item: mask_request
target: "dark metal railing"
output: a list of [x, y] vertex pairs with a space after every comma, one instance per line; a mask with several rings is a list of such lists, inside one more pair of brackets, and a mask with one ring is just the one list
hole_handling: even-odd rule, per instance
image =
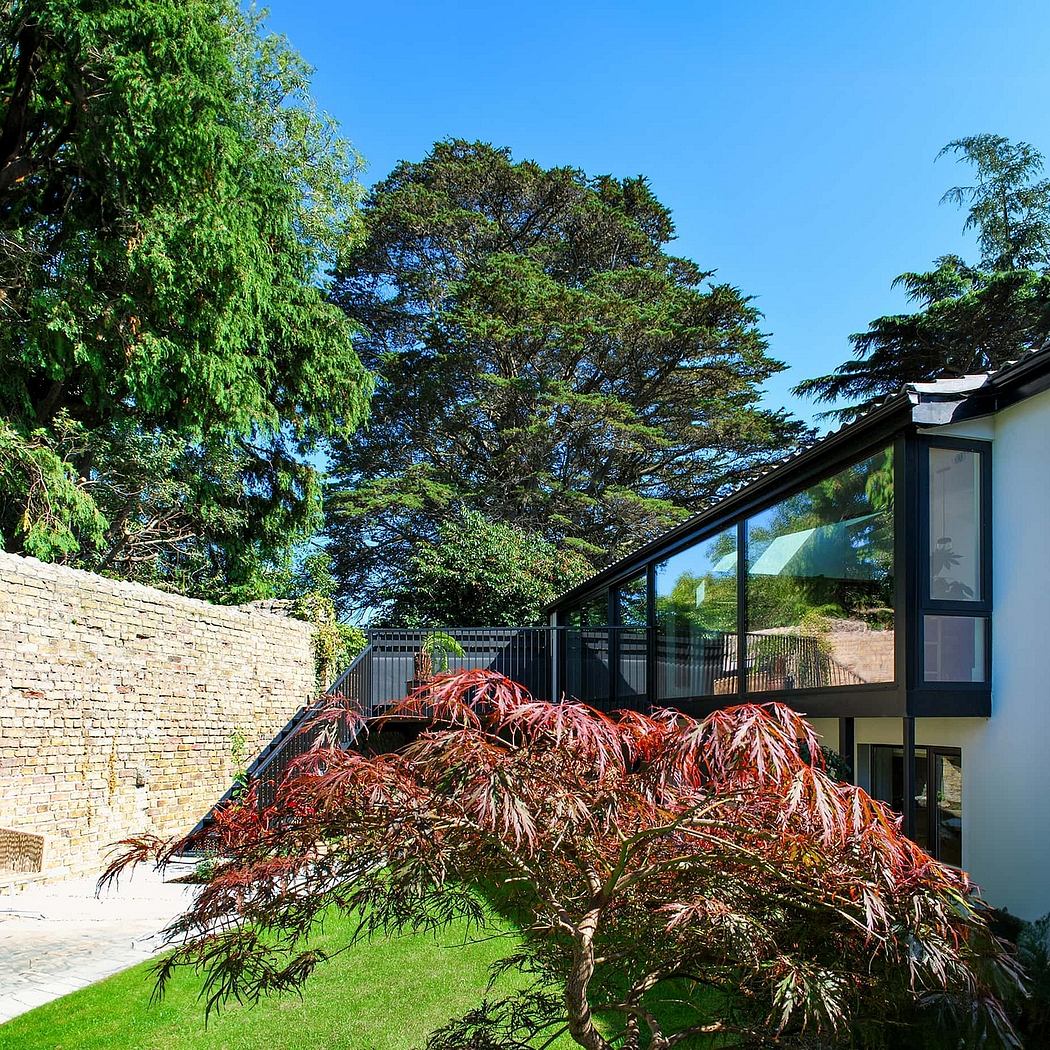
[[552, 671], [556, 644], [554, 628], [436, 628], [432, 629], [375, 629], [367, 632], [368, 648], [332, 685], [329, 692], [351, 699], [367, 717], [381, 714], [433, 675], [448, 671], [483, 669], [496, 670], [519, 682], [539, 699], [554, 699]]
[[865, 680], [843, 664], [835, 660], [820, 637], [789, 632], [772, 632], [751, 633], [747, 637], [748, 659], [748, 690], [754, 692], [769, 692], [865, 684]]
[[[318, 717], [334, 696], [345, 698], [348, 706], [367, 718], [387, 713], [405, 695], [437, 673], [470, 669], [495, 669], [523, 685], [538, 699], [557, 700], [566, 695], [605, 710], [675, 704], [678, 700], [737, 695], [737, 678], [740, 671], [737, 634], [688, 628], [677, 631], [645, 626], [583, 627], [376, 629], [367, 631], [367, 646], [314, 705], [301, 709], [247, 770], [261, 807], [270, 806], [294, 761], [315, 747], [323, 736], [344, 749], [355, 744], [355, 730], [346, 715]], [[865, 681], [833, 658], [820, 638], [787, 630], [748, 633], [743, 667], [749, 692], [770, 692], [861, 684]], [[235, 786], [223, 799], [228, 799], [239, 789]]]

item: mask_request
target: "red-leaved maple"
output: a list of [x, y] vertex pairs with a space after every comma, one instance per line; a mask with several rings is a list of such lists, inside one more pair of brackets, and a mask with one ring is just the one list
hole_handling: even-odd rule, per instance
[[[899, 819], [862, 790], [829, 779], [813, 729], [796, 713], [780, 704], [730, 706], [699, 721], [672, 710], [606, 715], [578, 703], [538, 703], [520, 686], [492, 670], [442, 674], [402, 702], [389, 717], [426, 720], [418, 739], [397, 752], [375, 755], [320, 745], [304, 757], [280, 787], [274, 805], [260, 811], [251, 792], [219, 813], [213, 844], [221, 858], [189, 911], [170, 927], [175, 950], [159, 964], [159, 986], [182, 964], [202, 970], [209, 1005], [299, 987], [326, 956], [308, 945], [308, 936], [331, 908], [357, 917], [357, 938], [407, 929], [437, 929], [465, 916], [479, 929], [514, 922], [522, 943], [503, 965], [527, 974], [522, 990], [483, 1003], [430, 1038], [433, 1048], [540, 1047], [563, 1031], [588, 1050], [668, 1048], [705, 1035], [734, 1046], [831, 1046], [862, 1037], [868, 1045], [909, 1046], [906, 1026], [923, 1011], [944, 1010], [984, 1032], [989, 1045], [1014, 1045], [1014, 1035], [1001, 1002], [1022, 980], [1010, 954], [989, 930], [965, 874], [937, 862], [902, 834]], [[148, 838], [130, 840], [105, 877], [146, 859], [162, 863], [185, 845]]]

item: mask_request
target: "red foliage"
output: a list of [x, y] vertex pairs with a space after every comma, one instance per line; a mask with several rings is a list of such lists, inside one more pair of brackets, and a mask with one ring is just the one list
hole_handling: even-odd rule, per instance
[[[810, 1035], [883, 1025], [930, 1003], [970, 1015], [1003, 1043], [1013, 1036], [998, 996], [1020, 980], [1011, 958], [986, 928], [967, 876], [934, 860], [902, 834], [899, 818], [859, 788], [834, 782], [826, 774], [815, 734], [802, 717], [784, 705], [739, 705], [697, 720], [675, 711], [605, 715], [578, 703], [538, 703], [519, 685], [490, 670], [440, 674], [400, 703], [389, 717], [427, 719], [427, 730], [400, 752], [373, 757], [322, 746], [307, 754], [281, 788], [275, 806], [260, 814], [249, 800], [220, 814], [218, 832], [225, 860], [175, 932], [184, 939], [168, 968], [185, 962], [205, 968], [212, 1001], [298, 985], [318, 960], [300, 944], [320, 915], [332, 905], [359, 915], [361, 931], [438, 925], [461, 913], [480, 919], [479, 894], [513, 915], [525, 932], [526, 949], [516, 963], [564, 986], [560, 998], [535, 992], [528, 1008], [507, 1009], [518, 1036], [562, 1026], [588, 1050], [607, 1050], [612, 1044], [592, 1019], [598, 1008], [621, 1017], [623, 1046], [640, 1047], [643, 1026], [652, 1047], [670, 1047], [694, 1031], [732, 1032], [739, 1045], [804, 1042]], [[668, 984], [697, 1016], [668, 1033], [651, 1001]], [[490, 1044], [504, 1022], [484, 1011], [443, 1033], [444, 1046], [472, 1046], [470, 1028], [486, 1027]], [[133, 843], [128, 862], [141, 861], [146, 847]]]

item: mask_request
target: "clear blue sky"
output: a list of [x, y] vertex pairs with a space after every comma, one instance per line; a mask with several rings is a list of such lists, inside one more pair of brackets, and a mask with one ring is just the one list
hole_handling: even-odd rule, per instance
[[889, 282], [902, 270], [925, 268], [939, 253], [972, 250], [956, 208], [937, 204], [944, 188], [966, 180], [967, 172], [948, 158], [933, 163], [939, 147], [955, 137], [987, 130], [1026, 140], [1050, 155], [1050, 4], [1043, 0], [812, 2], [710, 0], [597, 4], [588, 0], [470, 3], [445, 2], [352, 4], [335, 0], [271, 0], [270, 27], [285, 34], [316, 68], [315, 95], [367, 160], [366, 182], [382, 178], [399, 159], [420, 159], [435, 140], [451, 136], [490, 141], [547, 165], [573, 164], [592, 174], [646, 175], [677, 221], [676, 253], [691, 257], [756, 298], [774, 355], [791, 367], [768, 384], [767, 401], [811, 417], [817, 410], [788, 392], [797, 380], [828, 370], [848, 355], [847, 335], [904, 303]]

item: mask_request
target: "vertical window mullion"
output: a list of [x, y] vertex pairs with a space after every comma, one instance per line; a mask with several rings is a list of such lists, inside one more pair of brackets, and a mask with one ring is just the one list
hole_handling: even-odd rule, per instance
[[748, 611], [747, 593], [749, 581], [747, 555], [747, 528], [746, 519], [742, 519], [737, 524], [737, 692], [738, 697], [743, 698], [747, 691], [747, 662], [748, 658], [747, 645]]

